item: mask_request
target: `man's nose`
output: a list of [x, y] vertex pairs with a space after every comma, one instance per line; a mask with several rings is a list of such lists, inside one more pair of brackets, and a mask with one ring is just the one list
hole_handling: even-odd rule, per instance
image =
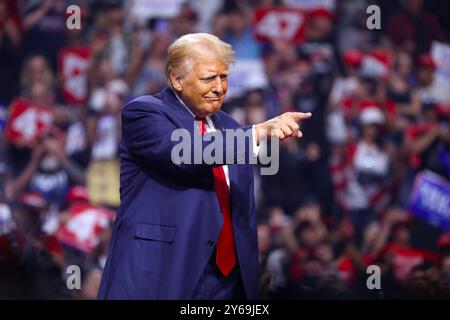
[[213, 88], [213, 92], [221, 95], [222, 93], [223, 95], [223, 88], [222, 81], [220, 77], [216, 77], [214, 83]]

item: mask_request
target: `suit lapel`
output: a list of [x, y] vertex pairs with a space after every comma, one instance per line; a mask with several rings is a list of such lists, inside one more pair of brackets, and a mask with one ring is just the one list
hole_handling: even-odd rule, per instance
[[172, 89], [168, 87], [166, 87], [161, 91], [162, 97], [162, 99], [166, 105], [180, 112], [181, 115], [185, 117], [190, 117], [191, 120], [192, 116], [186, 108], [178, 99]]
[[166, 86], [161, 93], [164, 104], [175, 111], [176, 116], [181, 123], [180, 128], [186, 128], [190, 133], [192, 137], [193, 133], [194, 135], [195, 123], [194, 119], [192, 115], [186, 108], [178, 99], [172, 89]]

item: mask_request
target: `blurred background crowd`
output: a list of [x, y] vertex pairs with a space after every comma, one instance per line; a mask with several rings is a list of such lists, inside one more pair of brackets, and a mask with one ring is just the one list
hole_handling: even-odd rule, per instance
[[[228, 96], [223, 109], [243, 124], [254, 124], [288, 111], [312, 112], [313, 117], [303, 124], [303, 139], [287, 139], [280, 144], [280, 164], [278, 175], [261, 176], [255, 166], [255, 193], [257, 208], [262, 297], [269, 299], [367, 299], [450, 298], [450, 2], [443, 0], [374, 1], [356, 0], [129, 0], [0, 0], [0, 298], [63, 299], [95, 299], [107, 253], [114, 216], [119, 203], [119, 167], [120, 111], [126, 102], [140, 95], [155, 93], [165, 86], [163, 72], [167, 47], [179, 36], [193, 32], [210, 32], [231, 44], [236, 52], [236, 62], [231, 71]], [[381, 289], [369, 290], [366, 283], [369, 265], [378, 265], [381, 271]], [[81, 29], [69, 29], [66, 23], [70, 15], [65, 8], [74, 3], [81, 9]], [[70, 265], [80, 266], [82, 290], [69, 290], [66, 283], [71, 281]], [[371, 29], [366, 10], [371, 3], [380, 7], [379, 28]]]

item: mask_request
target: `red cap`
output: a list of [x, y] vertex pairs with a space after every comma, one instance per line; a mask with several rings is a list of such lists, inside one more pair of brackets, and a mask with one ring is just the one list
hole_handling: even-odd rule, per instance
[[356, 49], [349, 49], [351, 50], [347, 50], [343, 55], [343, 60], [345, 64], [354, 67], [358, 67], [360, 66], [362, 62], [363, 56], [362, 52]]
[[84, 201], [88, 202], [89, 200], [89, 196], [87, 190], [84, 186], [73, 186], [68, 192], [66, 196], [67, 203], [68, 202], [80, 201]]
[[419, 67], [422, 67], [434, 70], [436, 69], [436, 65], [433, 60], [431, 56], [427, 54], [422, 54], [418, 56], [417, 61]]

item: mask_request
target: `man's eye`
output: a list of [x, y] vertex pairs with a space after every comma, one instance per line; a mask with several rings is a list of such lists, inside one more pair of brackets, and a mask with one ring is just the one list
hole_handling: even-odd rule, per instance
[[221, 80], [226, 80], [228, 77], [228, 75], [222, 75], [220, 76]]

